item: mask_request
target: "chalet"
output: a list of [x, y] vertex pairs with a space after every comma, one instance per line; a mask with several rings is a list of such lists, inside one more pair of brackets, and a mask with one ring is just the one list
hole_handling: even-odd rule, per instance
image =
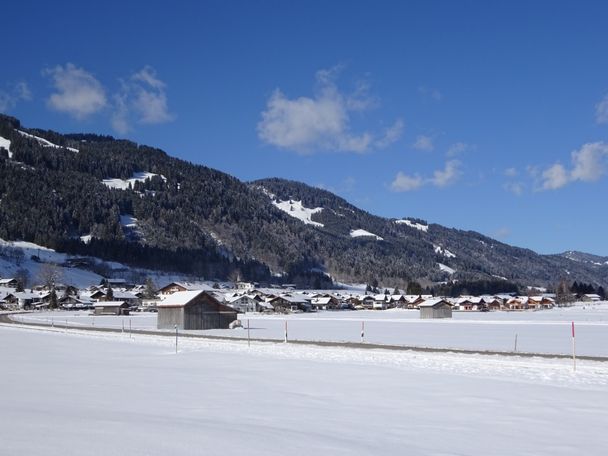
[[395, 307], [402, 308], [407, 307], [407, 302], [404, 295], [400, 294], [395, 294], [390, 296], [390, 301], [391, 307]]
[[231, 307], [240, 313], [253, 312], [259, 311], [259, 301], [255, 299], [251, 296], [245, 295], [240, 296], [236, 295], [226, 299], [227, 305]]
[[601, 301], [601, 297], [597, 294], [585, 294], [581, 296], [580, 300], [586, 302], [597, 302]]
[[311, 304], [304, 298], [300, 296], [283, 295], [274, 298], [268, 301], [273, 307], [276, 312], [286, 313], [291, 312], [308, 312], [312, 310]]
[[0, 287], [16, 289], [18, 286], [18, 280], [14, 278], [0, 278]]
[[310, 304], [314, 310], [329, 310], [336, 309], [340, 308], [340, 303], [339, 299], [334, 296], [328, 295], [330, 296], [319, 296], [312, 298]]
[[528, 296], [516, 296], [518, 297], [513, 297], [507, 300], [504, 307], [508, 310], [524, 310], [528, 309]]
[[103, 278], [100, 283], [100, 285], [105, 286], [105, 287], [110, 286], [113, 288], [127, 288], [133, 285], [129, 283], [128, 283], [126, 279], [120, 278]]
[[478, 311], [482, 310], [486, 308], [486, 304], [484, 299], [480, 297], [476, 297], [468, 296], [469, 297], [464, 297], [457, 299], [456, 304], [458, 310], [465, 311]]
[[426, 300], [422, 303], [419, 304], [420, 314], [420, 319], [452, 318], [452, 307], [449, 302], [443, 299], [439, 298], [440, 299], [434, 299]]
[[192, 291], [203, 290], [210, 291], [214, 289], [206, 284], [200, 283], [178, 282], [173, 282], [159, 289], [158, 292], [161, 296], [165, 296], [170, 295], [177, 292], [188, 291]]
[[204, 290], [193, 290], [176, 292], [157, 304], [158, 316], [157, 325], [158, 329], [174, 329], [176, 325], [179, 329], [188, 330], [225, 329], [229, 327], [230, 323], [237, 319], [237, 311], [230, 307], [221, 303], [208, 292]]
[[405, 295], [404, 298], [406, 303], [406, 307], [410, 309], [412, 309], [417, 308], [420, 303], [424, 302], [425, 299], [420, 295]]
[[387, 295], [382, 294], [378, 294], [374, 296], [374, 300], [372, 305], [372, 309], [377, 310], [384, 310], [388, 308], [389, 304], [388, 299], [390, 299], [391, 298]]
[[94, 311], [95, 315], [129, 315], [129, 305], [123, 301], [101, 301], [93, 304]]

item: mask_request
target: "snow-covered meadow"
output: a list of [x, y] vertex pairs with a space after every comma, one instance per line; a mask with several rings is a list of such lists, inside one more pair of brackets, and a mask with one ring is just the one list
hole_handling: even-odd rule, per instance
[[604, 455], [607, 449], [605, 430], [608, 420], [605, 398], [608, 392], [608, 363], [581, 361], [575, 374], [564, 360], [526, 359], [485, 356], [335, 348], [257, 342], [248, 347], [245, 341], [181, 340], [177, 355], [172, 337], [98, 333], [52, 328], [39, 330], [0, 326], [0, 352], [3, 363], [1, 424], [3, 454], [88, 455], [282, 455], [375, 455], [386, 454], [432, 455], [481, 454], [504, 455]]
[[[286, 321], [289, 340], [343, 342], [360, 342], [362, 326], [364, 330], [364, 339], [366, 343], [425, 347], [493, 351], [514, 351], [517, 335], [517, 351], [554, 354], [571, 354], [571, 322], [575, 321], [578, 355], [608, 356], [608, 303], [596, 304], [581, 304], [577, 306], [540, 311], [510, 312], [455, 312], [452, 319], [436, 320], [420, 320], [418, 310], [320, 312], [309, 314], [273, 315], [248, 314], [239, 316], [246, 328], [249, 323], [251, 338], [283, 340]], [[21, 320], [63, 326], [80, 327], [90, 326], [120, 328], [130, 326], [134, 329], [156, 329], [156, 314], [144, 313], [135, 313], [128, 317], [92, 316], [90, 312], [47, 312], [20, 315]], [[196, 333], [242, 338], [247, 337], [246, 330], [225, 330], [192, 331]]]

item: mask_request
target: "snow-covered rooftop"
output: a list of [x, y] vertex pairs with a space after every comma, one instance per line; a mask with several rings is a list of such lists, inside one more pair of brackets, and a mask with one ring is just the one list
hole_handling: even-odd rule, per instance
[[201, 294], [206, 290], [192, 290], [190, 291], [182, 291], [174, 293], [168, 296], [157, 304], [157, 307], [180, 307], [184, 306]]

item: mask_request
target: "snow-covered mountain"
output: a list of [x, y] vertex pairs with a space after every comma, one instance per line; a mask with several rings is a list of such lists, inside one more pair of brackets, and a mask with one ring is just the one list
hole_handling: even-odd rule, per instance
[[560, 255], [539, 255], [532, 251], [511, 246], [474, 232], [448, 228], [409, 216], [387, 219], [365, 212], [330, 192], [299, 183], [275, 178], [246, 183], [222, 172], [171, 157], [161, 150], [110, 137], [87, 134], [66, 134], [26, 128], [16, 119], [0, 115], [0, 238], [12, 241], [25, 241], [73, 255], [94, 257], [148, 270], [160, 270], [210, 279], [232, 277], [261, 281], [283, 281], [300, 285], [328, 285], [328, 274], [336, 281], [403, 286], [415, 280], [426, 286], [452, 280], [506, 282], [542, 286], [558, 283], [561, 278], [608, 286], [608, 264]]

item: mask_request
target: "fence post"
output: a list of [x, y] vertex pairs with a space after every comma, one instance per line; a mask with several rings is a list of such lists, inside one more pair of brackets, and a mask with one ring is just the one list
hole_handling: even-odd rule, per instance
[[250, 321], [251, 320], [247, 319], [247, 331], [248, 347], [250, 347]]
[[517, 352], [518, 335], [517, 333], [516, 333], [515, 337], [514, 348], [514, 352]]
[[129, 319], [129, 335], [131, 339], [132, 337], [132, 332], [131, 319]]
[[576, 353], [575, 334], [575, 328], [573, 320], [571, 325], [572, 343], [572, 347], [573, 367], [573, 371], [576, 372]]
[[361, 343], [364, 343], [365, 339], [364, 340], [365, 334], [365, 323], [363, 320], [361, 323]]
[[287, 343], [288, 341], [288, 325], [287, 320], [285, 320], [284, 327], [284, 342]]
[[176, 323], [175, 325], [175, 352], [177, 355], [178, 351], [178, 327]]

